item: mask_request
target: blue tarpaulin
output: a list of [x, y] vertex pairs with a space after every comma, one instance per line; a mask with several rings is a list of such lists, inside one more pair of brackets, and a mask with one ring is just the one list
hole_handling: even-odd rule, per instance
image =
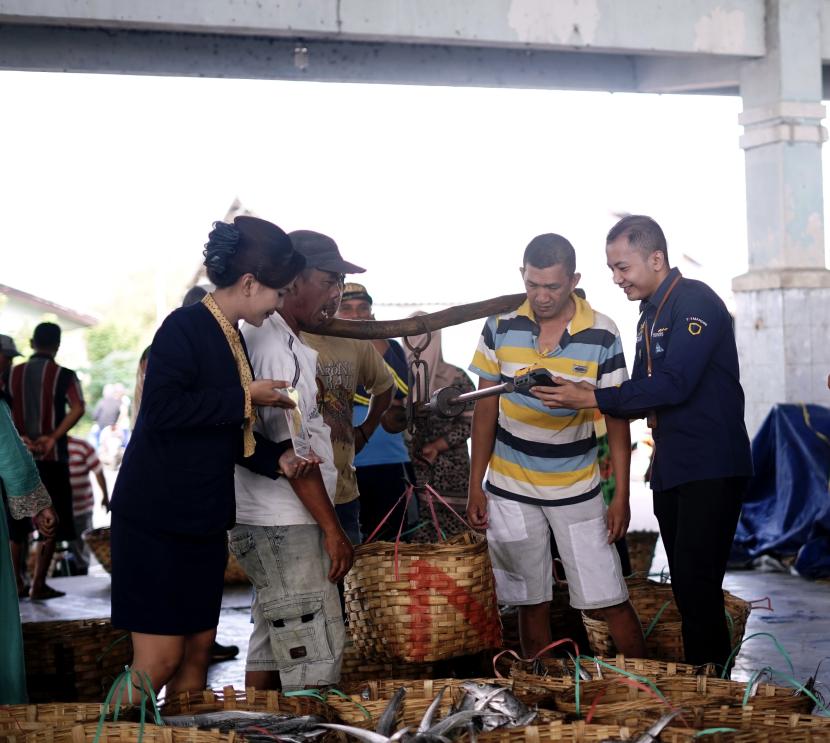
[[738, 527], [733, 549], [733, 561], [747, 561], [768, 554], [778, 558], [796, 556], [795, 567], [799, 574], [811, 578], [830, 577], [830, 409], [815, 405], [781, 404], [773, 408], [753, 440], [752, 449], [755, 475], [750, 484]]

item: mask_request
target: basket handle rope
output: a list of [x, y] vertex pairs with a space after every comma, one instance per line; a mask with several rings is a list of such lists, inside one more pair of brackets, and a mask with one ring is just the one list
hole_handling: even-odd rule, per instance
[[[580, 674], [579, 669], [581, 661], [586, 661], [606, 668], [626, 678], [615, 677], [616, 681], [633, 684], [650, 694], [673, 710], [674, 708], [655, 684], [651, 680], [620, 668], [595, 657], [578, 655], [574, 660], [575, 664], [576, 713], [580, 715]], [[590, 716], [592, 717], [598, 700], [591, 706]], [[604, 695], [604, 691], [599, 697]]]
[[292, 691], [282, 693], [286, 697], [307, 697], [315, 699], [325, 704], [328, 704], [327, 699], [329, 695], [333, 695], [343, 699], [357, 706], [368, 720], [372, 721], [372, 716], [368, 709], [351, 697], [340, 690], [335, 688], [331, 688], [322, 693], [316, 689], [309, 689]]
[[378, 524], [373, 531], [365, 541], [365, 543], [371, 542], [376, 536], [380, 530], [389, 519], [399, 504], [405, 499], [406, 499], [408, 506], [409, 499], [414, 489], [410, 483], [388, 512]]
[[394, 545], [394, 573], [396, 582], [399, 578], [399, 547], [408, 510], [409, 504], [414, 493], [414, 486], [410, 483], [389, 511], [378, 524], [368, 538], [365, 543], [371, 542], [401, 502], [406, 501], [402, 510], [401, 521], [397, 533]]
[[577, 644], [572, 638], [562, 638], [547, 645], [530, 658], [523, 658], [511, 649], [506, 649], [499, 652], [492, 660], [493, 668], [496, 678], [502, 679], [504, 678], [497, 668], [496, 663], [503, 655], [510, 655], [520, 662], [525, 663], [531, 663], [539, 658], [546, 652], [565, 643], [570, 643], [574, 648], [579, 657], [579, 649]]
[[769, 596], [765, 596], [758, 599], [752, 600], [748, 602], [751, 609], [756, 610], [765, 610], [774, 611], [773, 607], [771, 603], [771, 599]]
[[773, 634], [766, 632], [758, 632], [746, 637], [734, 647], [727, 660], [721, 673], [721, 678], [726, 678], [727, 672], [739, 651], [743, 645], [750, 640], [757, 637], [764, 636], [769, 637], [773, 642], [776, 648], [787, 662], [791, 676], [795, 676], [793, 664], [790, 656]]
[[693, 739], [695, 739], [706, 736], [721, 733], [726, 733], [739, 732], [739, 730], [735, 728], [725, 727], [715, 727], [713, 728], [708, 728], [697, 732], [692, 735]]
[[830, 713], [830, 708], [819, 696], [793, 677], [787, 674], [770, 667], [756, 671], [747, 683], [747, 687], [743, 697], [742, 706], [747, 706], [751, 700], [750, 692], [754, 681], [765, 671], [769, 671], [772, 676], [782, 679], [794, 687], [794, 693], [802, 693], [814, 702], [816, 708], [825, 714]]
[[129, 633], [124, 633], [111, 642], [103, 649], [101, 653], [95, 657], [96, 662], [99, 662], [107, 656], [112, 650], [115, 646], [129, 639], [130, 636]]
[[[137, 689], [141, 695], [139, 700], [140, 710], [139, 732], [137, 743], [142, 743], [145, 725], [146, 707], [145, 703], [148, 699], [152, 702], [153, 708], [154, 723], [160, 726], [164, 725], [160, 712], [156, 695], [149, 676], [145, 671], [136, 671], [125, 665], [124, 671], [116, 677], [103, 703], [93, 743], [99, 743], [103, 731], [103, 727], [109, 706], [115, 695], [113, 716], [113, 720], [117, 721], [121, 707], [124, 687], [126, 685], [128, 701], [133, 703], [133, 690]], [[133, 681], [133, 674], [137, 676], [139, 683], [137, 687]]]
[[[665, 610], [671, 604], [672, 600], [667, 600], [660, 608], [644, 632], [644, 639], [648, 639]], [[755, 608], [773, 611], [770, 597], [762, 597], [764, 598], [754, 600], [753, 602], [749, 602], [750, 607]], [[727, 610], [724, 611], [730, 635], [734, 634], [734, 620]], [[755, 607], [754, 602], [762, 602], [765, 601], [770, 605]]]
[[665, 610], [671, 603], [671, 600], [668, 600], [662, 605], [652, 620], [647, 628], [644, 633], [644, 640], [648, 638], [654, 629]]
[[[450, 505], [450, 503], [442, 496], [428, 483], [423, 487], [430, 496], [429, 500], [430, 508], [433, 509], [433, 518], [435, 518], [432, 498], [435, 498], [443, 505], [466, 527], [471, 530], [474, 528]], [[437, 523], [437, 518], [436, 521], [436, 528], [438, 528]]]

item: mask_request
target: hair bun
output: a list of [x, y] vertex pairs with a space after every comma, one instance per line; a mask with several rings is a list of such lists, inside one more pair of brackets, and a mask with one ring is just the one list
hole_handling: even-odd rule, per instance
[[227, 268], [229, 259], [236, 253], [240, 237], [240, 232], [236, 226], [220, 221], [213, 223], [213, 229], [210, 233], [203, 253], [205, 257], [204, 265], [218, 275], [222, 275]]

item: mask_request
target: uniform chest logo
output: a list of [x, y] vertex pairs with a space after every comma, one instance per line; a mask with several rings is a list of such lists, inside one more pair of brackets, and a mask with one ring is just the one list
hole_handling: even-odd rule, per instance
[[577, 374], [586, 374], [588, 371], [588, 367], [584, 365], [578, 364], [573, 364], [573, 372]]
[[686, 318], [688, 331], [691, 335], [696, 336], [702, 332], [703, 328], [707, 326], [707, 322], [700, 317], [692, 316]]

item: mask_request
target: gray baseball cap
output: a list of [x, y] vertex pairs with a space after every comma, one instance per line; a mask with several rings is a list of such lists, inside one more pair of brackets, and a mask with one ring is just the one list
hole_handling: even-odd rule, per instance
[[0, 353], [10, 358], [12, 358], [23, 355], [18, 350], [13, 339], [7, 335], [0, 334]]
[[342, 274], [363, 273], [365, 269], [343, 259], [335, 241], [327, 235], [309, 230], [298, 230], [288, 234], [295, 250], [305, 257], [307, 268], [316, 268], [320, 270]]

